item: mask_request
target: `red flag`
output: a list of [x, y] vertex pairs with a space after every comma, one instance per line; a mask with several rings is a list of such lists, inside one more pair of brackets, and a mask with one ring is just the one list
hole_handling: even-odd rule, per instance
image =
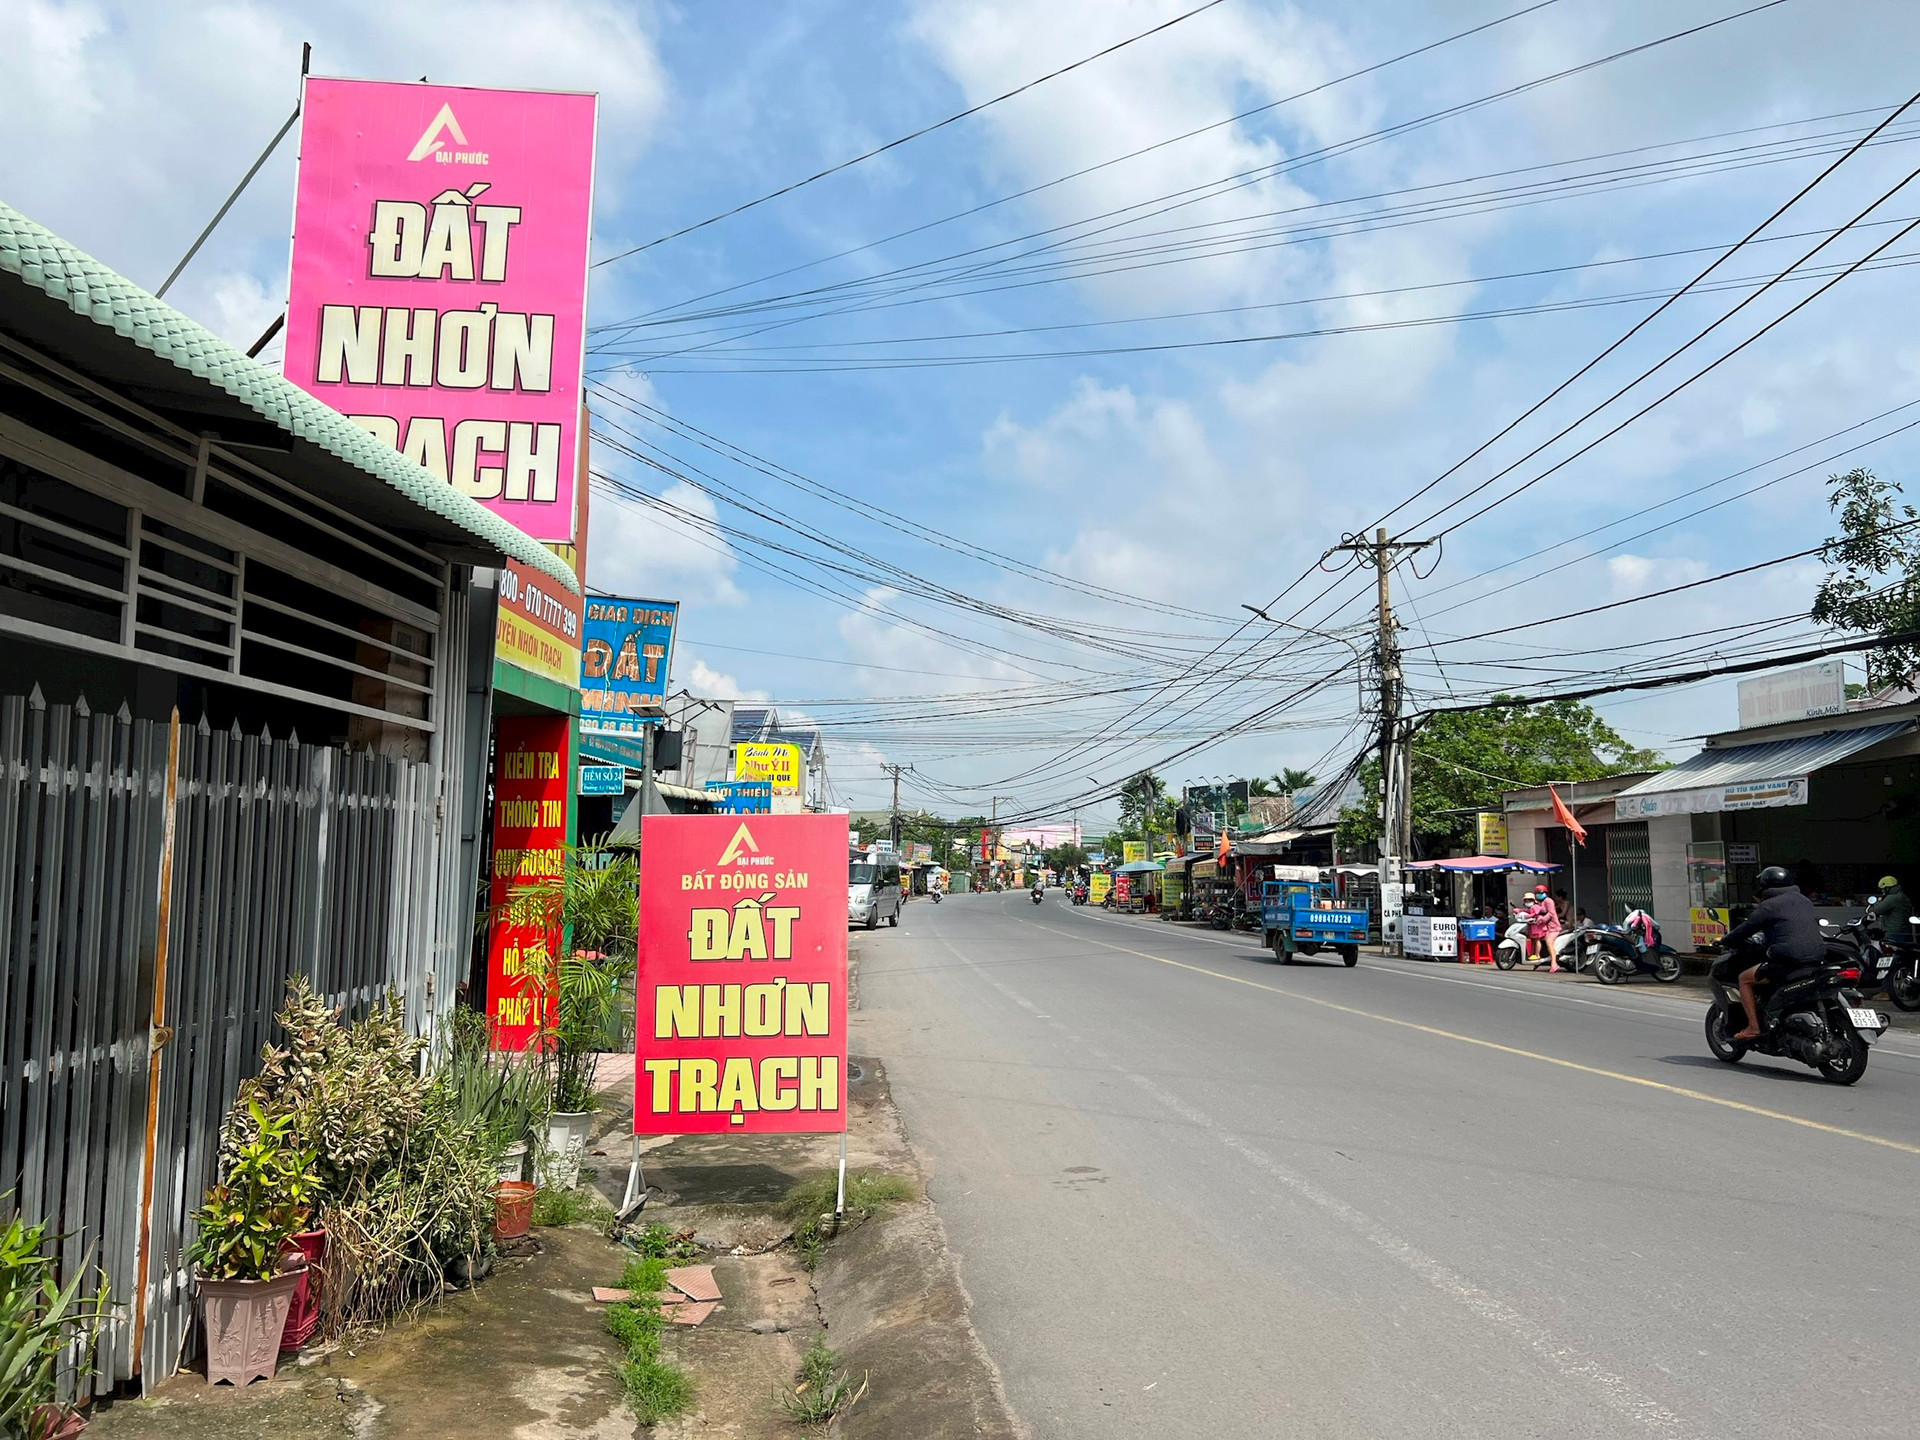
[[1228, 835], [1223, 831], [1219, 838], [1216, 854], [1216, 863], [1224, 863], [1230, 855], [1230, 841]]
[[1549, 788], [1555, 818], [1570, 832], [1575, 843], [1585, 844], [1587, 837], [1587, 831], [1578, 821], [1551, 784]]

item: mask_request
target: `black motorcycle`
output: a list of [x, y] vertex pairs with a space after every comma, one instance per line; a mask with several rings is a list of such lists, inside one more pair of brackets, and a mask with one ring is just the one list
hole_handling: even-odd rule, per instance
[[1579, 936], [1576, 969], [1583, 963], [1590, 968], [1596, 980], [1604, 984], [1620, 984], [1639, 974], [1650, 975], [1661, 983], [1672, 983], [1680, 978], [1682, 965], [1677, 953], [1672, 947], [1659, 943], [1646, 947], [1621, 926], [1588, 924], [1575, 932]]
[[1038, 905], [1043, 902], [1044, 896], [1042, 889], [1035, 887], [1031, 892], [1031, 897], [1032, 903]]
[[1887, 967], [1883, 977], [1883, 985], [1889, 1001], [1899, 1009], [1909, 1012], [1920, 1011], [1920, 952], [1912, 946], [1887, 946]]
[[1734, 1034], [1745, 1026], [1745, 1011], [1738, 992], [1738, 976], [1759, 959], [1757, 949], [1725, 954], [1709, 970], [1715, 998], [1705, 1018], [1705, 1034], [1710, 1051], [1723, 1063], [1738, 1063], [1749, 1051], [1792, 1059], [1816, 1069], [1829, 1082], [1846, 1086], [1856, 1083], [1865, 1072], [1871, 1044], [1888, 1028], [1888, 1018], [1864, 1005], [1856, 987], [1863, 976], [1859, 956], [1848, 944], [1829, 942], [1825, 960], [1794, 975], [1777, 987], [1763, 977], [1756, 992], [1763, 1028], [1757, 1040], [1734, 1040]]

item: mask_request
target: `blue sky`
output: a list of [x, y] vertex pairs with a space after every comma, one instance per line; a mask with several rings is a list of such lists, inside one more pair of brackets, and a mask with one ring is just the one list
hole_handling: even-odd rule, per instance
[[[1587, 362], [1907, 97], [1920, 11], [1896, 0], [1796, 1], [1358, 149], [1354, 139], [1735, 12], [1739, 3], [1560, 1], [1438, 50], [1230, 124], [1217, 123], [1520, 8], [1520, 2], [1369, 5], [1228, 0], [1145, 41], [786, 197], [594, 270], [600, 470], [672, 508], [596, 494], [591, 579], [610, 590], [686, 601], [675, 683], [778, 700], [828, 723], [835, 791], [857, 807], [884, 799], [883, 761], [915, 764], [906, 793], [940, 810], [1051, 809], [1272, 706], [1265, 722], [1165, 765], [1169, 780], [1342, 762], [1355, 740], [1350, 641], [1364, 643], [1372, 577], [1311, 572], [1324, 548], [1439, 476]], [[0, 8], [0, 90], [17, 97], [0, 195], [145, 284], [156, 284], [291, 106], [302, 39], [321, 73], [600, 90], [603, 101], [597, 253], [611, 257], [871, 148], [1193, 8], [1182, 0], [868, 5], [373, 4], [13, 4]], [[1920, 398], [1911, 270], [1898, 264], [1849, 278], [1680, 394], [1396, 574], [1419, 702], [1794, 644], [1809, 628], [1788, 623], [1745, 639], [1726, 628], [1803, 612], [1820, 571], [1809, 561], [1548, 627], [1531, 621], [1660, 589], [1809, 546], [1827, 534], [1821, 477], [1858, 462], [1904, 478], [1920, 406], [1850, 429]], [[232, 339], [250, 342], [283, 304], [292, 147], [271, 163], [170, 297]], [[1682, 300], [1535, 418], [1392, 519], [1400, 527], [1483, 483], [1753, 292], [1748, 284]], [[1716, 273], [1730, 282], [1770, 276], [1920, 164], [1920, 119], [1849, 162], [1769, 231]], [[1814, 283], [1781, 284], [1586, 426], [1415, 534], [1428, 534], [1583, 445], [1808, 295]], [[1733, 723], [1732, 684], [1722, 681], [1602, 704], [1631, 740], [1686, 753], [1684, 738]], [[734, 305], [835, 285], [835, 301], [613, 330], [719, 290]], [[1235, 627], [1303, 574], [1277, 611], [1339, 639]], [[1847, 234], [1809, 264], [1850, 263], [1901, 227]], [[1743, 477], [1634, 521], [1621, 517], [1757, 465]], [[1048, 187], [883, 245], [871, 243], [1043, 184]], [[1869, 218], [1920, 216], [1920, 181]], [[1770, 479], [1779, 483], [1692, 520], [1676, 516]], [[1251, 170], [1232, 192], [1148, 203]], [[896, 272], [951, 257], [952, 279]], [[697, 487], [618, 452], [647, 452]], [[1018, 361], [925, 364], [1013, 351]], [[800, 551], [774, 553], [711, 522]]]

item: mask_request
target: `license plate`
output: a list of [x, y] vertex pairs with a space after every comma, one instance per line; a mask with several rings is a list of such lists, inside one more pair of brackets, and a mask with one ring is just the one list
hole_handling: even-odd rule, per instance
[[1887, 1028], [1888, 1021], [1876, 1010], [1849, 1008], [1847, 1012], [1852, 1023], [1856, 1029], [1878, 1031]]

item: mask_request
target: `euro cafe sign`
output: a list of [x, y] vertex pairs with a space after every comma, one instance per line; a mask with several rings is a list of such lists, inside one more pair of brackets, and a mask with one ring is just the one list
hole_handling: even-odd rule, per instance
[[810, 815], [648, 816], [642, 820], [636, 1043], [635, 1134], [839, 1132], [845, 1130], [848, 826], [846, 816]]

